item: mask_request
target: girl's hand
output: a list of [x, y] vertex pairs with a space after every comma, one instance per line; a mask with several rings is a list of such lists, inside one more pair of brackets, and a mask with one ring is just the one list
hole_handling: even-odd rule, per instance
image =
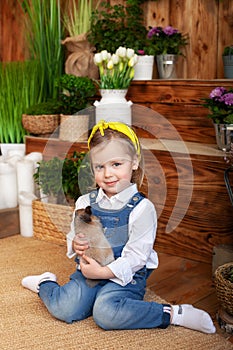
[[85, 238], [85, 235], [81, 234], [76, 234], [73, 240], [73, 244], [72, 244], [74, 252], [78, 255], [80, 256], [84, 256], [83, 255], [88, 248], [88, 242]]
[[80, 267], [83, 274], [86, 278], [93, 279], [108, 279], [113, 278], [115, 277], [111, 270], [106, 266], [101, 266], [98, 262], [93, 259], [89, 257], [88, 257], [84, 254], [80, 260]]

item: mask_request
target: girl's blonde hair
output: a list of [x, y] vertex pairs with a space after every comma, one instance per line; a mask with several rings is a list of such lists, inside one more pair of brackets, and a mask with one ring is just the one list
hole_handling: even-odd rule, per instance
[[98, 145], [107, 141], [110, 141], [114, 139], [122, 139], [128, 147], [130, 154], [132, 157], [136, 156], [139, 161], [139, 165], [137, 169], [132, 171], [132, 175], [131, 180], [132, 183], [136, 183], [138, 187], [138, 190], [141, 186], [143, 181], [144, 175], [144, 160], [142, 152], [140, 142], [139, 145], [140, 149], [138, 153], [140, 154], [140, 160], [135, 147], [135, 146], [131, 140], [126, 135], [119, 131], [111, 129], [112, 128], [108, 128], [104, 130], [104, 135], [101, 134], [100, 130], [97, 130], [94, 134], [90, 140], [89, 145], [90, 150]]

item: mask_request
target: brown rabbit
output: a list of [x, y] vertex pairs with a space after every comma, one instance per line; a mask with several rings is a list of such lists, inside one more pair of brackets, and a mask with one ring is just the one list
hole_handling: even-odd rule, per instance
[[[104, 266], [114, 261], [114, 256], [113, 251], [107, 239], [104, 235], [102, 225], [98, 217], [92, 215], [91, 207], [88, 206], [84, 209], [80, 209], [75, 211], [75, 220], [74, 218], [75, 233], [77, 234], [81, 233], [85, 235], [85, 240], [88, 240], [89, 248], [85, 251], [86, 256], [90, 257], [94, 259], [102, 266]], [[99, 280], [95, 280], [87, 279], [87, 283], [90, 287], [94, 287], [95, 285], [99, 283]]]

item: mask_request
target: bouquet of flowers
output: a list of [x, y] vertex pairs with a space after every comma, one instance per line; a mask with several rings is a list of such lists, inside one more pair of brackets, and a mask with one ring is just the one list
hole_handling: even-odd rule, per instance
[[109, 53], [106, 49], [94, 55], [94, 63], [98, 66], [100, 75], [100, 81], [98, 84], [101, 89], [126, 89], [129, 87], [130, 83], [134, 76], [134, 67], [137, 62], [137, 56], [133, 49], [123, 47], [119, 47], [114, 54]]
[[182, 55], [181, 48], [182, 48], [188, 44], [188, 36], [186, 33], [185, 35], [181, 33], [176, 29], [171, 26], [167, 26], [163, 28], [159, 26], [157, 27], [149, 27], [150, 29], [147, 35], [148, 38], [150, 42], [150, 49], [152, 54], [152, 51], [154, 55], [163, 55], [167, 54]]
[[209, 98], [203, 98], [204, 102], [203, 106], [208, 108], [211, 112], [212, 113], [207, 116], [212, 119], [214, 123], [219, 124], [233, 124], [233, 90], [232, 88], [228, 90], [226, 88], [222, 87], [216, 87], [216, 88], [212, 90], [209, 96]]

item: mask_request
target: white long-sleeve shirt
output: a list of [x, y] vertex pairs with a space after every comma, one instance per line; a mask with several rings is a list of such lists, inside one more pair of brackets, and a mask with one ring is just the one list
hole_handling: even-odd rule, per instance
[[[153, 247], [156, 235], [157, 223], [157, 215], [153, 203], [145, 197], [131, 212], [129, 218], [129, 239], [122, 251], [121, 257], [118, 258], [107, 266], [116, 277], [111, 279], [113, 281], [123, 286], [131, 282], [135, 273], [146, 265], [146, 268], [153, 269], [158, 267], [158, 258], [157, 254], [153, 249]], [[136, 184], [133, 184], [121, 192], [109, 198], [104, 193], [100, 188], [96, 201], [102, 209], [120, 209], [127, 204], [130, 198], [137, 192], [137, 188]], [[71, 258], [76, 255], [72, 248], [72, 242], [75, 235], [74, 224], [72, 221], [71, 230], [67, 235], [67, 256]], [[78, 198], [76, 202], [75, 209], [80, 209], [90, 205], [89, 193]]]

